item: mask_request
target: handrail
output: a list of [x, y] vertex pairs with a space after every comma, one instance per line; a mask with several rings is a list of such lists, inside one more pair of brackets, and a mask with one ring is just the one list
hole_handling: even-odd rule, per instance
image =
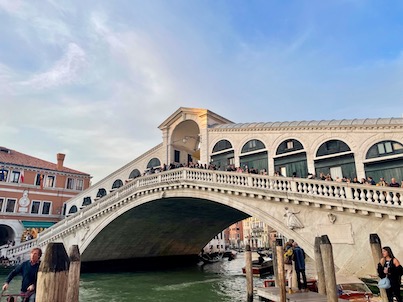
[[188, 168], [179, 168], [137, 178], [84, 208], [80, 211], [66, 218], [39, 234], [38, 238], [8, 249], [7, 254], [14, 254], [31, 247], [33, 243], [43, 245], [54, 237], [59, 236], [69, 229], [90, 219], [101, 212], [132, 194], [145, 189], [163, 185], [168, 186], [182, 181], [199, 185], [206, 185], [218, 189], [237, 188], [257, 194], [262, 194], [272, 192], [287, 192], [287, 195], [294, 193], [309, 199], [315, 196], [337, 200], [342, 200], [344, 205], [349, 202], [353, 205], [361, 204], [366, 205], [370, 204], [375, 205], [374, 210], [382, 211], [380, 205], [388, 209], [403, 209], [403, 190], [399, 188], [382, 187], [329, 181], [261, 175]]

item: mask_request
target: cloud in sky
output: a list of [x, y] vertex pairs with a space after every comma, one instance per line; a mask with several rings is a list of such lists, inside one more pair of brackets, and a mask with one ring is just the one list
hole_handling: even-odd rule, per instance
[[95, 182], [162, 141], [157, 126], [180, 106], [206, 108], [237, 122], [338, 119], [401, 116], [403, 112], [402, 91], [403, 72], [402, 3], [391, 0], [387, 6], [382, 3], [351, 0], [337, 1], [291, 1], [285, 2], [254, 0], [246, 2], [237, 0], [212, 1], [158, 0], [153, 1], [127, 0], [86, 2], [78, 1], [12, 1], [0, 0], [0, 104], [2, 118], [0, 124], [1, 145], [54, 162], [57, 152], [67, 152], [66, 166], [92, 174]]

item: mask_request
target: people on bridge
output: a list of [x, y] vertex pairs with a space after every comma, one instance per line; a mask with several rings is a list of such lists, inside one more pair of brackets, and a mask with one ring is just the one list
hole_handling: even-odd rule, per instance
[[380, 177], [380, 181], [376, 184], [376, 186], [380, 186], [387, 187], [388, 185], [388, 184], [384, 179], [383, 177]]
[[399, 183], [397, 182], [395, 178], [392, 178], [390, 183], [389, 186], [390, 187], [400, 187]]
[[[303, 249], [299, 247], [298, 243], [294, 241], [293, 246], [293, 260], [295, 264], [295, 269], [297, 276], [298, 287], [299, 291], [304, 290], [304, 291], [308, 291], [307, 286], [307, 280], [305, 270], [305, 253]], [[301, 283], [301, 279], [302, 277], [302, 281]]]
[[397, 301], [398, 302], [402, 302], [402, 297], [400, 291], [401, 277], [403, 273], [403, 269], [398, 259], [394, 257], [393, 253], [390, 247], [386, 246], [382, 248], [382, 257], [379, 261], [377, 271], [378, 269], [378, 274], [380, 278], [388, 277], [391, 285], [390, 289], [386, 289], [387, 296], [389, 302], [393, 301], [394, 295]]
[[26, 297], [23, 301], [31, 302], [35, 301], [35, 295], [38, 271], [40, 263], [40, 259], [43, 251], [39, 248], [32, 248], [30, 255], [30, 260], [25, 261], [20, 264], [12, 271], [10, 273], [7, 277], [5, 282], [2, 288], [3, 291], [7, 290], [9, 284], [16, 275], [22, 275], [21, 293]]

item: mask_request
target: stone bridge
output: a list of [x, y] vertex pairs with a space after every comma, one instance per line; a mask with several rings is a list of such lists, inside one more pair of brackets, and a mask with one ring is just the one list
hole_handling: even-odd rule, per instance
[[384, 245], [390, 245], [398, 258], [403, 259], [403, 191], [399, 188], [390, 188], [298, 178], [290, 178], [197, 169], [181, 168], [137, 178], [127, 184], [39, 234], [38, 238], [7, 250], [7, 257], [12, 258], [26, 253], [34, 246], [46, 247], [49, 242], [63, 242], [67, 249], [74, 244], [78, 245], [82, 255], [82, 262], [88, 262], [160, 256], [196, 255], [211, 238], [231, 224], [250, 216], [256, 217], [287, 237], [295, 239], [310, 257], [314, 256], [313, 245], [316, 236], [328, 235], [332, 243], [335, 264], [342, 272], [365, 276], [375, 273], [369, 242], [369, 234], [378, 233]]

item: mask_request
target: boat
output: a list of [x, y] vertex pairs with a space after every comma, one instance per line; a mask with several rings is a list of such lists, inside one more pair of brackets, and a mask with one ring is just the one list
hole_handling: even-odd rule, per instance
[[214, 253], [210, 254], [202, 253], [200, 254], [199, 255], [199, 261], [200, 259], [199, 265], [209, 264], [214, 263], [221, 261], [222, 261], [223, 255], [223, 253]]
[[[252, 263], [252, 271], [254, 276], [262, 277], [269, 274], [273, 274], [274, 273], [273, 266], [273, 262], [272, 258], [267, 256], [264, 254], [257, 252], [259, 256], [258, 260], [253, 260]], [[246, 267], [243, 267], [242, 270], [243, 274], [246, 274]]]
[[[338, 297], [341, 299], [347, 300], [353, 302], [371, 302], [382, 301], [379, 297], [375, 296], [369, 288], [363, 281], [358, 278], [354, 276], [349, 276], [336, 274], [337, 289]], [[309, 291], [318, 292], [317, 282], [316, 278], [307, 278], [307, 284]], [[275, 279], [265, 279], [264, 282], [264, 287], [275, 286]], [[288, 286], [287, 281], [285, 279], [286, 286]]]
[[[313, 278], [307, 278], [307, 286], [309, 291], [316, 292], [318, 291], [317, 284], [317, 280]], [[275, 286], [275, 279], [266, 279], [263, 281], [264, 287], [270, 287]], [[288, 286], [288, 280], [285, 280], [285, 284], [287, 288]]]
[[354, 276], [341, 275], [337, 274], [336, 276], [338, 296], [341, 299], [358, 302], [371, 301], [383, 301], [378, 297], [374, 296], [373, 292], [369, 288], [362, 280]]

